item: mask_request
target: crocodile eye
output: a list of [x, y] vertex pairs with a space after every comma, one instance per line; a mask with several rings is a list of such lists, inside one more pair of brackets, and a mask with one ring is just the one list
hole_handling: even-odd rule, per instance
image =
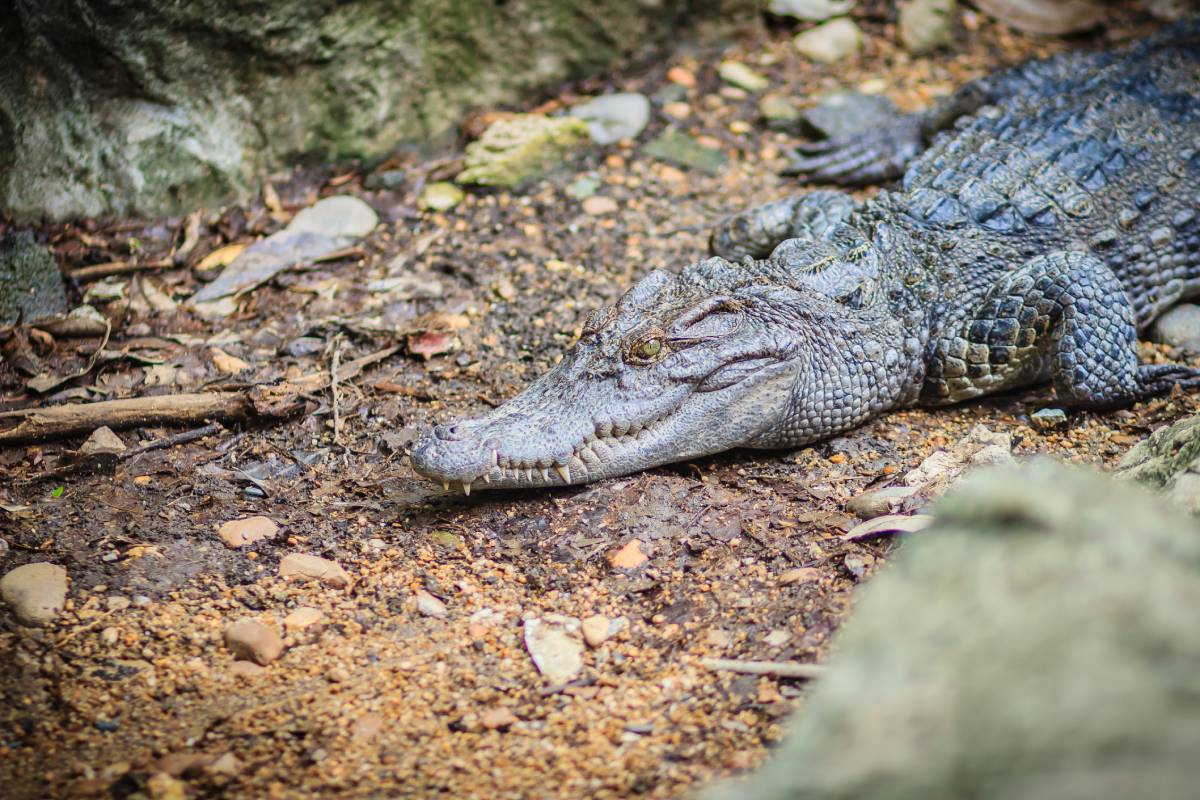
[[654, 361], [663, 351], [663, 338], [658, 336], [653, 336], [637, 343], [630, 349], [629, 354], [632, 360], [639, 362], [646, 363]]

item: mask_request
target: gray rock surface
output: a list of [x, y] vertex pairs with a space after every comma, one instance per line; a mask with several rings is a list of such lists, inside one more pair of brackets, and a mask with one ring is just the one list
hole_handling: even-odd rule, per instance
[[167, 4], [150, 0], [15, 0], [0, 11], [0, 209], [18, 218], [163, 214], [250, 196], [258, 185], [258, 175], [303, 153], [333, 160], [390, 153], [399, 142], [448, 138], [465, 109], [493, 107], [565, 77], [597, 73], [628, 57], [645, 55], [668, 41], [689, 18], [734, 18], [758, 11], [758, 3], [745, 0], [656, 0], [631, 4], [622, 0], [516, 0], [492, 3], [464, 0], [334, 3], [315, 0], [265, 0], [255, 3], [209, 0]]
[[1200, 531], [1194, 521], [1170, 511], [1142, 489], [1044, 459], [1013, 469], [980, 473], [968, 478], [938, 505], [936, 524], [905, 543], [895, 559], [864, 590], [840, 637], [827, 670], [797, 714], [794, 730], [765, 769], [749, 783], [729, 785], [709, 797], [761, 800], [1003, 798], [1103, 800], [1136, 797], [1191, 798], [1200, 776], [1200, 629], [1194, 615], [1200, 604]]
[[1200, 352], [1200, 305], [1185, 302], [1169, 310], [1150, 327], [1150, 336], [1152, 340], [1188, 349], [1194, 352]]
[[[11, 324], [21, 317], [28, 321], [65, 312], [67, 303], [60, 272], [50, 251], [36, 244], [30, 234], [13, 234], [0, 239], [0, 324]], [[0, 123], [0, 144], [4, 127]], [[0, 175], [4, 171], [0, 160]]]

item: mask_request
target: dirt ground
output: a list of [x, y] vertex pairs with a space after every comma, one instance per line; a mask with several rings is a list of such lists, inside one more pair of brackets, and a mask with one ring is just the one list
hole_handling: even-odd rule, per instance
[[[883, 566], [891, 541], [845, 542], [847, 498], [895, 479], [978, 423], [1011, 433], [1018, 454], [1053, 453], [1077, 461], [1108, 465], [1151, 429], [1200, 409], [1197, 398], [1172, 397], [1106, 415], [1074, 414], [1063, 432], [1037, 432], [1028, 415], [1050, 401], [1048, 390], [1034, 390], [949, 409], [897, 412], [819, 446], [778, 453], [737, 452], [584, 487], [534, 492], [447, 492], [414, 476], [405, 454], [415, 434], [431, 423], [478, 412], [511, 395], [562, 356], [587, 315], [655, 266], [680, 267], [704, 253], [707, 228], [723, 214], [796, 191], [796, 183], [775, 176], [794, 135], [772, 131], [759, 120], [757, 96], [721, 83], [714, 66], [729, 57], [768, 75], [772, 92], [805, 100], [840, 86], [882, 90], [908, 110], [989, 69], [1068, 46], [1060, 40], [1026, 38], [972, 14], [953, 51], [915, 59], [898, 50], [893, 24], [865, 16], [863, 55], [835, 68], [815, 66], [794, 51], [788, 25], [750, 26], [718, 45], [685, 45], [656, 65], [566, 88], [543, 104], [549, 110], [609, 90], [638, 91], [688, 105], [688, 116], [673, 121], [659, 102], [640, 141], [588, 150], [571, 165], [521, 192], [475, 191], [449, 213], [420, 213], [415, 204], [425, 182], [453, 173], [456, 154], [400, 154], [387, 166], [406, 173], [398, 189], [365, 189], [373, 165], [301, 171], [273, 182], [281, 201], [201, 214], [200, 242], [181, 267], [124, 274], [125, 292], [102, 309], [118, 324], [97, 367], [36, 401], [9, 365], [0, 366], [5, 407], [242, 387], [315, 373], [397, 345], [400, 349], [337, 387], [311, 393], [304, 414], [279, 424], [228, 429], [121, 461], [113, 474], [52, 476], [82, 439], [0, 449], [1, 571], [37, 560], [61, 564], [71, 576], [67, 608], [55, 627], [29, 630], [0, 612], [0, 778], [7, 797], [86, 796], [214, 797], [365, 796], [506, 798], [675, 797], [762, 762], [804, 697], [804, 681], [709, 671], [701, 657], [821, 663], [861, 581]], [[215, 321], [198, 318], [184, 302], [206, 276], [196, 265], [212, 250], [278, 229], [289, 212], [341, 192], [365, 198], [385, 220], [352, 257], [285, 275], [241, 298], [236, 314]], [[153, 262], [178, 246], [187, 219], [52, 226], [40, 232], [67, 268], [134, 257]], [[597, 616], [615, 621], [611, 638], [586, 652], [579, 677], [560, 685], [540, 676], [523, 642], [523, 619]], [[720, 147], [729, 161], [717, 174], [680, 170], [641, 153], [640, 148], [669, 124]], [[263, 668], [237, 664], [222, 639], [225, 625], [240, 618], [264, 619], [285, 635], [286, 652]], [[350, 574], [348, 588], [282, 578], [280, 560], [297, 551], [334, 560]], [[281, 527], [276, 537], [232, 550], [216, 534], [222, 522], [264, 514]], [[97, 340], [60, 340], [41, 357], [63, 375], [86, 366]], [[593, 216], [565, 189], [591, 177], [620, 210]], [[1152, 23], [1120, 14], [1107, 32], [1074, 43], [1092, 47], [1148, 30]], [[120, 432], [130, 448], [178, 432], [173, 427]], [[320, 610], [321, 620], [302, 628], [281, 621], [301, 606]], [[1182, 359], [1182, 353], [1146, 345], [1146, 359]]]

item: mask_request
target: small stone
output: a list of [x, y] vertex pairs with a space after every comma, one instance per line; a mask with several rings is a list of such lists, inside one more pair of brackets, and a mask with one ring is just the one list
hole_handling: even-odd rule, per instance
[[846, 502], [846, 511], [862, 519], [871, 519], [883, 515], [893, 513], [902, 506], [903, 502], [917, 493], [919, 487], [911, 486], [892, 486], [859, 495]]
[[335, 561], [307, 554], [297, 553], [291, 553], [283, 558], [279, 566], [279, 573], [281, 577], [287, 578], [294, 577], [316, 579], [333, 588], [346, 588], [352, 583], [351, 575]]
[[372, 713], [366, 713], [354, 721], [351, 727], [351, 734], [354, 739], [360, 741], [369, 741], [375, 739], [381, 731], [385, 721], [383, 717], [378, 714]]
[[789, 127], [801, 118], [801, 111], [792, 100], [780, 94], [768, 94], [761, 98], [759, 105], [759, 113], [772, 127]]
[[810, 59], [821, 63], [830, 64], [843, 60], [857, 53], [862, 47], [863, 37], [861, 31], [854, 22], [846, 18], [838, 18], [817, 26], [796, 36], [794, 40], [794, 45], [798, 52]]
[[956, 0], [913, 0], [900, 7], [898, 28], [901, 43], [907, 51], [916, 55], [924, 55], [952, 44], [955, 18], [958, 9]]
[[105, 601], [106, 609], [111, 613], [117, 613], [126, 610], [133, 604], [129, 598], [122, 595], [110, 595]]
[[1155, 321], [1150, 330], [1150, 336], [1152, 340], [1187, 349], [1193, 352], [1200, 352], [1200, 304], [1185, 303], [1173, 307]]
[[202, 753], [168, 753], [155, 760], [153, 767], [156, 771], [175, 777], [183, 776], [187, 773], [195, 773], [210, 761], [210, 757]]
[[43, 626], [53, 622], [64, 607], [67, 589], [67, 573], [62, 567], [44, 562], [37, 562], [18, 567], [8, 572], [0, 581], [0, 596], [11, 607], [16, 618], [25, 625]]
[[781, 630], [777, 629], [770, 632], [764, 639], [764, 643], [771, 647], [780, 647], [787, 643], [792, 638], [791, 633], [785, 630]]
[[634, 569], [648, 560], [648, 556], [642, 551], [642, 542], [637, 539], [632, 539], [610, 557], [610, 562], [615, 569]]
[[570, 184], [566, 187], [565, 192], [571, 199], [583, 200], [594, 195], [600, 187], [600, 182], [594, 178], [588, 177], [581, 177]]
[[230, 665], [229, 672], [234, 677], [240, 679], [252, 680], [266, 674], [267, 670], [258, 664], [247, 660], [237, 660]]
[[323, 198], [313, 205], [298, 212], [288, 225], [287, 230], [291, 233], [311, 233], [334, 237], [347, 237], [360, 238], [370, 233], [378, 224], [378, 216], [372, 207], [359, 198], [349, 195], [339, 195]]
[[101, 644], [107, 647], [112, 647], [116, 645], [119, 640], [119, 630], [114, 627], [110, 626], [105, 628], [101, 631], [99, 636]]
[[283, 624], [286, 631], [293, 632], [303, 630], [319, 622], [324, 618], [324, 613], [319, 609], [305, 606], [297, 608], [289, 613], [283, 620]]
[[855, 6], [855, 0], [770, 0], [768, 7], [769, 12], [778, 16], [787, 16], [814, 22], [820, 22], [835, 16], [845, 14]]
[[273, 627], [254, 619], [243, 619], [226, 625], [223, 635], [226, 646], [233, 654], [236, 659], [251, 661], [263, 666], [277, 659], [282, 653], [284, 649], [283, 641]]
[[861, 580], [865, 578], [874, 563], [874, 557], [867, 555], [848, 554], [843, 561], [846, 568], [856, 579]]
[[724, 165], [726, 158], [721, 150], [705, 146], [695, 139], [681, 132], [669, 128], [643, 148], [643, 154], [679, 166], [695, 169], [714, 174]]
[[893, 125], [900, 114], [894, 102], [883, 96], [862, 94], [855, 92], [834, 92], [823, 97], [816, 106], [802, 111], [800, 121], [805, 133], [815, 138], [843, 139], [869, 129]]
[[675, 101], [664, 104], [663, 110], [666, 114], [678, 120], [682, 120], [688, 118], [692, 112], [692, 108], [689, 103], [681, 101]]
[[107, 426], [96, 429], [83, 444], [80, 448], [80, 454], [85, 456], [106, 453], [121, 453], [127, 449], [123, 441]]
[[680, 86], [688, 88], [693, 88], [696, 84], [696, 80], [695, 75], [690, 71], [680, 66], [676, 66], [669, 69], [667, 73], [667, 79], [671, 82]]
[[367, 177], [364, 182], [364, 187], [369, 190], [393, 190], [401, 188], [404, 184], [407, 176], [404, 170], [396, 169], [390, 169], [374, 172]]
[[239, 759], [231, 752], [228, 752], [219, 757], [208, 766], [208, 771], [213, 773], [232, 776], [240, 772], [242, 765]]
[[416, 603], [418, 611], [423, 615], [438, 618], [445, 618], [448, 614], [447, 608], [443, 602], [425, 590], [419, 590], [416, 595]]
[[418, 206], [421, 210], [430, 211], [448, 211], [462, 202], [465, 197], [464, 191], [453, 183], [441, 181], [426, 184], [417, 201]]
[[350, 672], [342, 666], [334, 666], [327, 671], [326, 678], [333, 683], [341, 683], [350, 680], [351, 676]]
[[1040, 431], [1049, 431], [1064, 428], [1068, 423], [1068, 416], [1063, 409], [1055, 408], [1043, 408], [1033, 413], [1030, 417], [1032, 427]]
[[219, 372], [228, 375], [236, 375], [250, 369], [251, 365], [243, 359], [236, 357], [217, 347], [212, 347], [209, 352], [213, 364]]
[[590, 648], [599, 648], [611, 636], [611, 621], [604, 615], [594, 615], [583, 620], [581, 624], [581, 631], [585, 641]]
[[754, 70], [742, 63], [737, 61], [728, 60], [720, 63], [717, 70], [718, 76], [723, 80], [735, 86], [750, 92], [760, 92], [766, 89], [770, 84], [769, 80]]
[[818, 580], [820, 574], [817, 569], [809, 567], [803, 568], [794, 568], [786, 570], [779, 575], [778, 582], [781, 585], [790, 585], [800, 583], [814, 582]]
[[727, 648], [731, 642], [731, 635], [725, 631], [713, 629], [706, 632], [704, 639], [705, 643], [716, 648]]
[[556, 623], [532, 617], [524, 622], [524, 639], [526, 647], [538, 671], [553, 684], [566, 683], [575, 677], [583, 668], [582, 654], [584, 646], [582, 642], [573, 635], [579, 626], [568, 623]]
[[540, 176], [563, 163], [569, 154], [589, 139], [588, 124], [582, 120], [571, 116], [551, 118], [538, 114], [518, 114], [510, 118], [497, 120], [478, 139], [467, 146], [465, 156], [465, 169], [454, 179], [459, 183], [515, 188]]
[[613, 198], [602, 195], [597, 195], [586, 198], [581, 204], [584, 212], [592, 216], [599, 216], [614, 213], [619, 210], [619, 205]]
[[571, 115], [586, 121], [589, 135], [596, 144], [605, 145], [612, 144], [624, 139], [633, 139], [639, 135], [649, 122], [651, 110], [650, 100], [644, 95], [639, 93], [618, 93], [599, 97], [572, 108]]
[[178, 779], [171, 776], [164, 772], [157, 772], [149, 777], [146, 782], [147, 793], [152, 800], [186, 800], [187, 794], [186, 784]]
[[266, 539], [274, 538], [279, 530], [279, 526], [272, 520], [265, 516], [254, 516], [228, 521], [222, 524], [218, 530], [218, 535], [228, 548], [234, 549]]
[[519, 721], [512, 711], [506, 707], [501, 706], [489, 709], [480, 716], [480, 724], [486, 729], [490, 730], [505, 729]]

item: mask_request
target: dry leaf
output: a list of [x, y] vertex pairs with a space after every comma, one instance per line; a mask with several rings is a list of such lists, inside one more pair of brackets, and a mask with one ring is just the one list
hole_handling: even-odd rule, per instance
[[215, 367], [221, 372], [228, 375], [234, 375], [250, 369], [250, 364], [243, 360], [229, 354], [217, 347], [210, 348], [210, 356]]
[[862, 523], [854, 527], [842, 536], [843, 540], [854, 541], [895, 533], [910, 533], [920, 531], [927, 527], [934, 520], [932, 515], [885, 515]]
[[455, 335], [448, 333], [432, 331], [409, 335], [406, 340], [408, 351], [415, 355], [420, 355], [427, 361], [434, 356], [454, 352], [462, 345]]
[[195, 269], [202, 272], [220, 267], [228, 266], [248, 245], [244, 243], [236, 243], [223, 246], [211, 252], [198, 262]]

